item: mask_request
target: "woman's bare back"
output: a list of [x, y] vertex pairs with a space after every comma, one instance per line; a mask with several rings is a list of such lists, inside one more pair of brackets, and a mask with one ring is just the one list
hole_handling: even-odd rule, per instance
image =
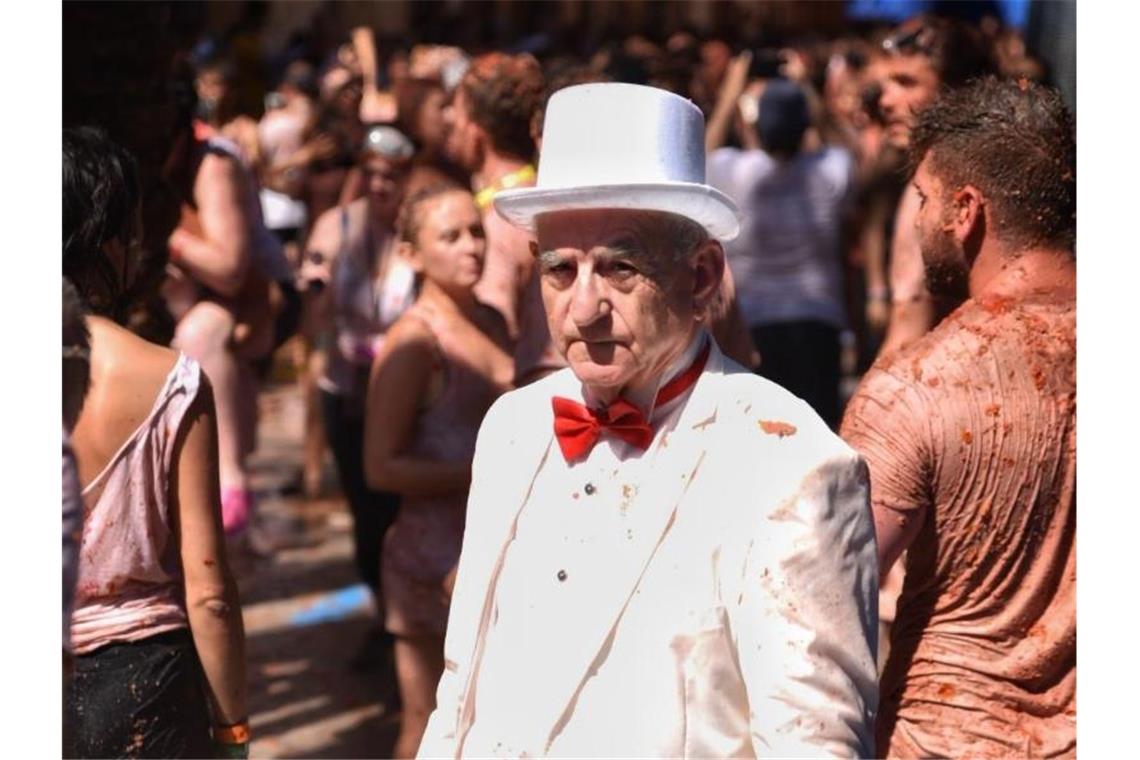
[[108, 320], [96, 316], [87, 319], [91, 337], [91, 377], [90, 388], [72, 436], [72, 441], [78, 462], [80, 484], [84, 489], [104, 470], [114, 456], [150, 415], [156, 400], [177, 360], [176, 351], [146, 341]]

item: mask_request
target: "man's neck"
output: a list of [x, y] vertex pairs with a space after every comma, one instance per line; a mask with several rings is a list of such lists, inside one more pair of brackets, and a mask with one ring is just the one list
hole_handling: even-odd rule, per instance
[[994, 246], [984, 250], [978, 257], [970, 272], [970, 297], [976, 299], [995, 297], [1018, 299], [1033, 295], [1051, 295], [1058, 300], [1075, 299], [1076, 287], [1076, 268], [1074, 255], [1068, 250], [1049, 247], [1039, 247], [1009, 252]]
[[478, 191], [494, 184], [507, 175], [519, 170], [529, 163], [516, 157], [502, 154], [488, 148], [485, 154], [483, 163], [475, 173], [472, 178], [474, 189]]

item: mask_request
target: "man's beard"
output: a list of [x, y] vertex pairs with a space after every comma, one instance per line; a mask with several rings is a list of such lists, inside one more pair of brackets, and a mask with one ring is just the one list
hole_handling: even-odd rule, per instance
[[929, 292], [933, 296], [961, 301], [967, 298], [969, 293], [969, 268], [964, 252], [958, 248], [950, 236], [940, 231], [936, 231], [932, 234], [922, 233], [920, 242], [924, 264], [926, 285]]

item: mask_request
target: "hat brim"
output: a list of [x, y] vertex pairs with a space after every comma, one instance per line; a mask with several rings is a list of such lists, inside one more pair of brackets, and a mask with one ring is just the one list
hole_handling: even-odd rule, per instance
[[704, 227], [712, 237], [722, 240], [731, 240], [737, 236], [740, 226], [740, 214], [735, 204], [724, 194], [712, 187], [694, 183], [672, 182], [667, 183], [606, 185], [572, 188], [523, 188], [503, 191], [495, 195], [493, 202], [498, 213], [511, 224], [531, 232], [535, 231], [537, 218], [544, 214], [562, 211], [592, 209], [621, 209], [668, 212], [689, 218]]

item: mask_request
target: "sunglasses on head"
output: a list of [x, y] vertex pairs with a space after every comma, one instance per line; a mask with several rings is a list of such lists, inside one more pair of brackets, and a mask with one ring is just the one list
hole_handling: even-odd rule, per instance
[[932, 30], [926, 26], [919, 26], [908, 32], [902, 32], [885, 39], [882, 44], [883, 50], [889, 53], [903, 55], [918, 53], [929, 56], [932, 52], [931, 41]]

